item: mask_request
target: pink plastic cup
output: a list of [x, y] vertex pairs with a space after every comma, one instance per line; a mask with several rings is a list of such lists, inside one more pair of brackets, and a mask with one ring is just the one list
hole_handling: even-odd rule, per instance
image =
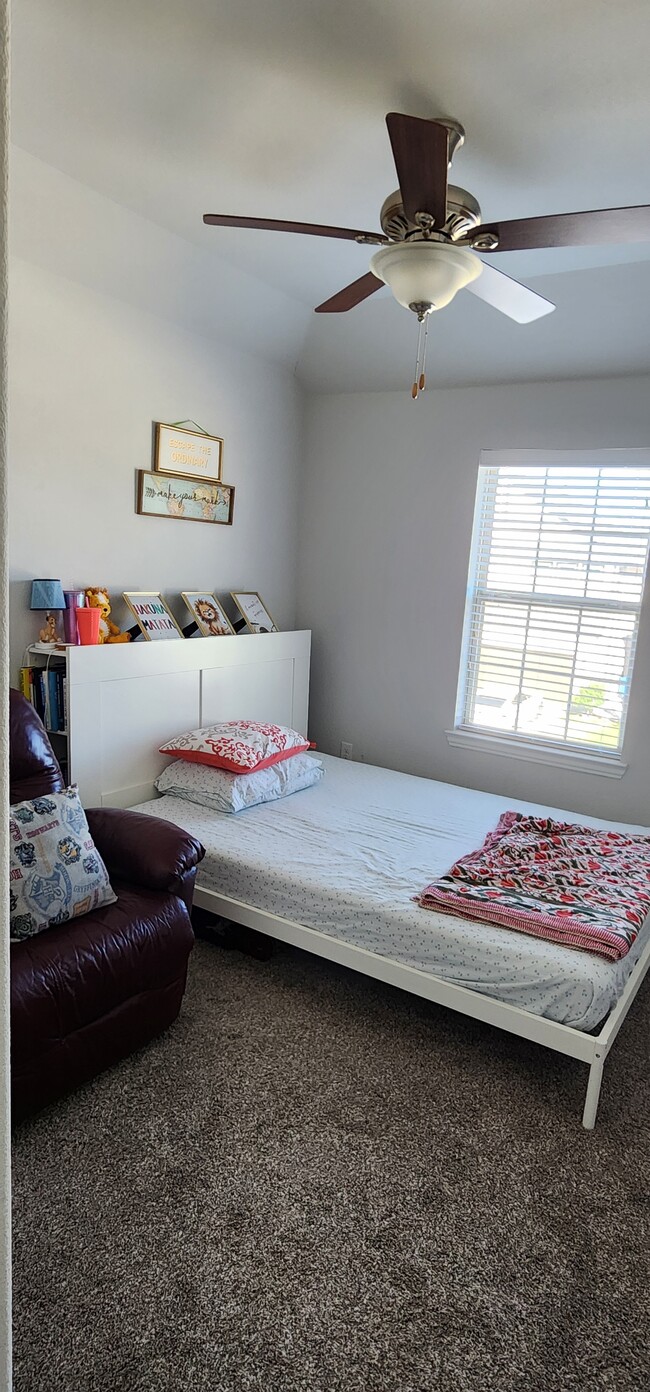
[[96, 607], [84, 607], [75, 609], [80, 644], [84, 645], [99, 644], [99, 630], [101, 615], [100, 609]]

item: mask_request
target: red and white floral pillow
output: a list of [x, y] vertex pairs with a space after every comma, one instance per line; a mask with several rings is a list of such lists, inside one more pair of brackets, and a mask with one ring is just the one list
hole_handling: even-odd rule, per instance
[[312, 748], [302, 735], [288, 727], [249, 721], [228, 721], [189, 732], [169, 741], [160, 748], [160, 752], [187, 761], [224, 769], [234, 773], [258, 771]]

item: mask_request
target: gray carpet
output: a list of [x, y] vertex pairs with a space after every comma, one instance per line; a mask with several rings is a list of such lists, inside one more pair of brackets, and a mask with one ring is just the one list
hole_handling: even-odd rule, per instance
[[650, 1381], [648, 1344], [649, 992], [641, 993], [607, 1067], [597, 1130], [587, 1135], [580, 1126], [585, 1067], [283, 947], [266, 964], [201, 942], [194, 951], [183, 1016], [165, 1037], [63, 1103], [21, 1127], [15, 1138], [15, 1392], [434, 1392], [640, 1392]]

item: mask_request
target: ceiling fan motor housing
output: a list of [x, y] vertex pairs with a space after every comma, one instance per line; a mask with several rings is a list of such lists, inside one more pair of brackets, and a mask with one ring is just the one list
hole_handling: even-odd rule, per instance
[[[457, 186], [448, 185], [447, 194], [447, 216], [443, 227], [434, 229], [434, 235], [441, 235], [453, 242], [466, 238], [481, 221], [481, 211], [477, 200], [467, 191]], [[401, 193], [398, 189], [383, 202], [380, 217], [380, 222], [383, 232], [394, 241], [402, 241], [423, 236], [423, 227], [418, 223], [407, 219], [404, 211]]]

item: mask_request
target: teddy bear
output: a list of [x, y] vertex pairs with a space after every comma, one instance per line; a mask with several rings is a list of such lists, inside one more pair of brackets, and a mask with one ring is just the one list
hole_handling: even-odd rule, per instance
[[99, 629], [99, 643], [122, 643], [130, 641], [131, 636], [128, 631], [122, 632], [109, 618], [111, 607], [108, 592], [103, 588], [95, 587], [85, 589], [86, 604], [90, 607], [100, 608], [101, 614]]

